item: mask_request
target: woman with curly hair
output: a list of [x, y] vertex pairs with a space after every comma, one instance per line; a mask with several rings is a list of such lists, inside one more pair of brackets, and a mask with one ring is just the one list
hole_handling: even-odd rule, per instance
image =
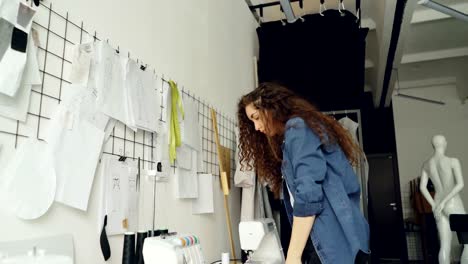
[[357, 163], [362, 152], [345, 129], [334, 119], [317, 111], [315, 107], [283, 86], [273, 83], [263, 83], [253, 91], [242, 97], [238, 105], [239, 139], [239, 156], [242, 169], [256, 169], [259, 180], [267, 183], [277, 198], [282, 191], [286, 211], [292, 227], [290, 242], [286, 258], [286, 264], [311, 263], [333, 264], [365, 263], [369, 249], [369, 231], [368, 224], [360, 210], [360, 187], [352, 166]]

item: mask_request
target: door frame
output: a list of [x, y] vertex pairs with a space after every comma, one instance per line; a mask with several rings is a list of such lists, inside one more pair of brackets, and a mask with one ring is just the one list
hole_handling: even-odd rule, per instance
[[[399, 172], [398, 161], [397, 153], [389, 153], [384, 153], [372, 154], [366, 155], [368, 163], [370, 158], [387, 158], [390, 156], [392, 159], [392, 163], [394, 174], [394, 186], [397, 208], [397, 213], [399, 230], [400, 236], [399, 240], [401, 241], [400, 246], [400, 250], [401, 254], [400, 259], [402, 263], [408, 263], [408, 250], [407, 246], [406, 233], [404, 229], [404, 223], [402, 203], [401, 194], [401, 189]], [[369, 174], [368, 178], [371, 176]]]

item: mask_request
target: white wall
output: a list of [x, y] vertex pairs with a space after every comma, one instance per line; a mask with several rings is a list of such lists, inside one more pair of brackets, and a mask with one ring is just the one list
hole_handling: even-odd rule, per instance
[[[165, 77], [174, 79], [182, 86], [208, 102], [229, 116], [234, 117], [237, 101], [240, 96], [254, 87], [252, 58], [257, 52], [256, 23], [244, 1], [222, 0], [184, 0], [176, 1], [154, 0], [116, 1], [107, 0], [93, 1], [53, 0], [53, 8], [62, 13], [69, 12], [70, 20], [76, 23], [84, 21], [85, 29], [92, 31], [96, 30], [100, 39], [109, 39], [111, 44], [120, 47], [121, 51], [130, 51], [132, 58], [140, 58], [158, 73], [163, 73]], [[103, 263], [97, 230], [97, 210], [98, 204], [96, 191], [100, 184], [96, 177], [88, 209], [86, 213], [55, 203], [47, 214], [35, 221], [22, 221], [0, 211], [0, 241], [14, 240], [68, 233], [74, 236], [76, 263]], [[189, 232], [200, 236], [206, 258], [209, 263], [220, 258], [221, 252], [229, 252], [229, 247], [224, 215], [222, 195], [219, 189], [219, 182], [217, 178], [214, 182], [215, 196], [215, 214], [199, 216], [191, 215], [191, 202], [174, 199], [172, 182], [158, 184], [157, 195], [156, 228], [165, 227], [182, 233]], [[235, 189], [230, 197], [231, 213], [239, 258], [239, 246], [237, 231], [240, 207], [240, 193]], [[110, 238], [112, 254], [110, 263], [121, 263], [122, 247], [122, 236]], [[145, 202], [145, 211], [151, 210], [149, 202]], [[151, 194], [146, 192], [145, 198], [150, 200]]]
[[[393, 103], [399, 171], [403, 205], [405, 217], [411, 216], [411, 208], [409, 198], [409, 181], [420, 176], [420, 170], [423, 162], [431, 156], [433, 152], [431, 141], [433, 135], [442, 134], [447, 138], [448, 144], [447, 155], [458, 158], [461, 162], [464, 175], [465, 187], [460, 194], [466, 206], [468, 206], [468, 158], [468, 142], [467, 138], [468, 128], [468, 105], [461, 104], [455, 84], [449, 85], [419, 88], [407, 90], [403, 90], [402, 93], [418, 96], [431, 99], [444, 101], [446, 105], [437, 105], [408, 99], [396, 96], [393, 97]], [[454, 232], [454, 248], [459, 249], [458, 240], [455, 239], [456, 234]], [[459, 258], [458, 253], [452, 255], [457, 259]]]

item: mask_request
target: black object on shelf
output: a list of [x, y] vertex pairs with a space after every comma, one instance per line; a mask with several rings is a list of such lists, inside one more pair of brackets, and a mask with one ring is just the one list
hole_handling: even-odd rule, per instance
[[457, 236], [460, 244], [468, 244], [468, 215], [466, 214], [451, 214], [449, 217], [450, 227], [452, 231], [456, 231], [457, 232]]

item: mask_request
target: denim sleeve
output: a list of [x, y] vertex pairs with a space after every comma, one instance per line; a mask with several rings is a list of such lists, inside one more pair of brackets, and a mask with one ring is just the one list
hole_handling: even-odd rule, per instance
[[326, 172], [326, 161], [323, 153], [321, 149], [321, 142], [319, 137], [306, 125], [303, 122], [302, 125], [288, 128], [285, 133], [285, 147], [290, 159], [293, 170], [293, 181], [295, 188], [294, 210], [293, 215], [300, 217], [312, 216], [320, 214], [323, 209], [323, 194], [322, 185]]

